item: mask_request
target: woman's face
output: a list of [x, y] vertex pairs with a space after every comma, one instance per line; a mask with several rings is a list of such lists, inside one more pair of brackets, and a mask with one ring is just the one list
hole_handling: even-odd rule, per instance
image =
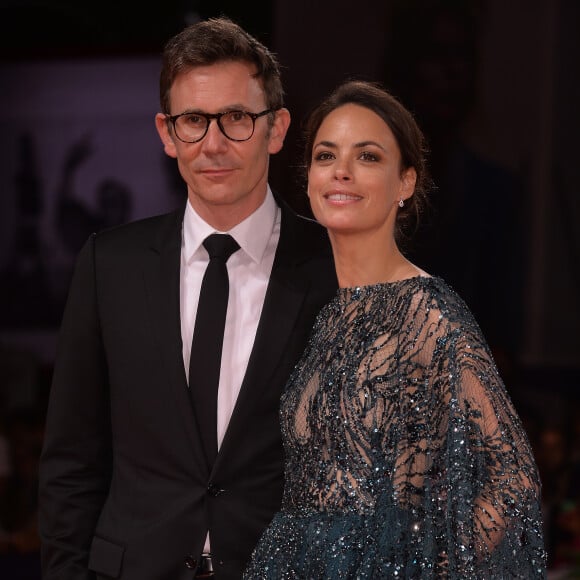
[[376, 113], [360, 105], [346, 104], [332, 111], [323, 121], [314, 139], [311, 164], [308, 174], [308, 194], [313, 213], [317, 220], [331, 232], [348, 234], [365, 232], [393, 235], [395, 221], [399, 200], [409, 198], [413, 192], [417, 173], [411, 168], [401, 173], [401, 158], [398, 145], [390, 128]]

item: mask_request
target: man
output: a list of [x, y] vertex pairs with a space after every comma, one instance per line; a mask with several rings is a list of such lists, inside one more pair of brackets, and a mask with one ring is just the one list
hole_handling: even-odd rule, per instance
[[[302, 351], [317, 312], [331, 298], [337, 284], [326, 233], [315, 223], [297, 216], [271, 193], [267, 180], [269, 155], [280, 151], [291, 117], [284, 107], [278, 66], [272, 53], [228, 19], [215, 19], [192, 25], [170, 40], [165, 48], [160, 86], [162, 112], [156, 115], [156, 126], [168, 156], [175, 158], [189, 194], [185, 210], [140, 221], [92, 235], [79, 255], [63, 320], [48, 413], [45, 441], [40, 468], [40, 525], [44, 579], [181, 580], [214, 576], [217, 580], [239, 578], [257, 540], [281, 502], [283, 460], [278, 417], [279, 398], [287, 378]], [[237, 249], [226, 261], [229, 292], [215, 414], [195, 403], [205, 376], [204, 360], [190, 364], [199, 351], [191, 347], [204, 274], [210, 259], [203, 240], [213, 233], [230, 233]]]

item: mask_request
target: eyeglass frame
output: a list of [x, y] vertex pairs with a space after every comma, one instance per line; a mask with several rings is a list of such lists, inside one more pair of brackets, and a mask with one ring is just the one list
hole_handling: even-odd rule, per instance
[[[204, 139], [208, 132], [211, 121], [215, 119], [221, 133], [229, 140], [236, 142], [245, 142], [252, 138], [255, 131], [255, 123], [257, 119], [270, 113], [275, 113], [278, 109], [269, 108], [258, 113], [254, 113], [243, 110], [231, 110], [213, 114], [192, 111], [188, 111], [175, 115], [165, 114], [166, 121], [171, 122], [175, 136], [181, 141], [185, 143], [197, 143]], [[252, 120], [252, 130], [250, 135], [245, 139], [235, 139], [227, 135], [221, 123], [221, 117], [233, 113], [242, 113], [249, 116]], [[193, 141], [187, 141], [181, 138], [178, 133], [176, 127], [176, 123], [177, 119], [187, 115], [197, 115], [206, 119], [206, 127], [201, 137]]]

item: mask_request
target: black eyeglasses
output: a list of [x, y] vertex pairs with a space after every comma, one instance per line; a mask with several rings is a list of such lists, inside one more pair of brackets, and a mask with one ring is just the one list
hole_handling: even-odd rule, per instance
[[211, 120], [215, 119], [220, 130], [227, 139], [238, 142], [250, 140], [254, 133], [256, 119], [275, 111], [271, 109], [267, 109], [259, 113], [253, 113], [239, 110], [229, 111], [213, 114], [194, 112], [187, 112], [176, 115], [166, 115], [166, 119], [172, 123], [176, 137], [183, 142], [190, 143], [195, 143], [202, 140], [207, 133]]

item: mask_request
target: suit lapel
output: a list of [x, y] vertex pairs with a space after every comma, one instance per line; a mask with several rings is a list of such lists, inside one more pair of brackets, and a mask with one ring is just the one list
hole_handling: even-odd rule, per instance
[[284, 354], [285, 349], [296, 322], [301, 307], [309, 289], [309, 284], [296, 274], [300, 262], [308, 259], [310, 249], [296, 246], [297, 241], [301, 237], [294, 232], [299, 226], [299, 219], [282, 204], [282, 223], [281, 234], [263, 307], [247, 369], [234, 410], [214, 466], [214, 472], [228, 453], [228, 447], [235, 448], [238, 429], [243, 429], [248, 410], [259, 395], [260, 391], [269, 385], [269, 380]]
[[194, 460], [197, 465], [208, 465], [201, 445], [198, 428], [191, 404], [183, 361], [180, 314], [180, 272], [183, 211], [178, 211], [168, 215], [149, 248], [144, 270], [145, 284], [148, 297], [150, 313], [154, 326], [154, 334], [159, 342], [158, 346], [162, 354], [167, 374], [168, 396], [172, 396], [176, 399], [177, 407], [180, 411], [185, 430], [192, 444], [194, 455]]

